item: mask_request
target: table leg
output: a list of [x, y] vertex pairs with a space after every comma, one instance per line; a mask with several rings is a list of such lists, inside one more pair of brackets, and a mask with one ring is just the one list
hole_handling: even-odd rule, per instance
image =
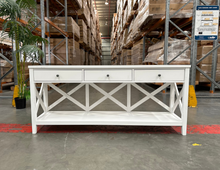
[[37, 116], [36, 109], [37, 111], [36, 104], [36, 88], [33, 77], [33, 69], [30, 69], [30, 87], [31, 103], [31, 110], [32, 126], [32, 134], [36, 134], [37, 132], [37, 127], [36, 122]]
[[175, 87], [173, 82], [170, 86], [170, 102], [169, 105], [171, 114], [173, 111], [174, 110], [172, 110], [174, 105], [175, 99]]
[[185, 69], [185, 81], [183, 87], [183, 91], [182, 106], [182, 119], [183, 123], [182, 128], [182, 135], [184, 135], [184, 137], [187, 133], [187, 125], [188, 109], [188, 101], [189, 85], [189, 69]]

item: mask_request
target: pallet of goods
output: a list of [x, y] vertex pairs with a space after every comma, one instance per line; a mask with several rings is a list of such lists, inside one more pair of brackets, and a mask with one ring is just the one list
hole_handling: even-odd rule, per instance
[[[0, 63], [1, 67], [0, 65], [1, 73], [0, 77], [1, 77], [7, 73], [13, 66], [9, 64], [6, 60], [0, 60]], [[7, 82], [13, 82], [14, 76], [14, 71], [11, 71], [5, 78], [0, 81], [3, 83], [7, 83], [5, 82], [9, 83]]]
[[[166, 1], [162, 0], [141, 0], [139, 4], [138, 10], [138, 14], [135, 19], [134, 21], [133, 36], [134, 40], [137, 37], [142, 29], [146, 24], [150, 27], [164, 16], [166, 11]], [[183, 18], [190, 18], [192, 15], [193, 6], [193, 2], [191, 2], [183, 8], [177, 16], [174, 17]], [[188, 2], [188, 0], [171, 0], [170, 5], [170, 14], [174, 13], [175, 12]], [[148, 26], [147, 28], [144, 29], [148, 29]]]
[[84, 49], [80, 49], [80, 53], [81, 65], [85, 65], [86, 63], [85, 64], [86, 61], [85, 56], [86, 58], [85, 54], [85, 50]]
[[91, 29], [89, 27], [87, 30], [87, 47], [86, 45], [87, 50], [90, 50], [91, 48], [92, 37], [91, 33]]
[[84, 21], [85, 20], [79, 19], [78, 22], [80, 29], [80, 38], [79, 43], [83, 45], [84, 46], [86, 46], [88, 41], [87, 40], [87, 27]]
[[[142, 65], [143, 59], [143, 46], [144, 42], [143, 39], [139, 41], [134, 44], [131, 50], [131, 65]], [[145, 51], [146, 49], [145, 54], [146, 54], [148, 49], [147, 46], [147, 42], [145, 45]]]
[[[78, 41], [80, 38], [80, 29], [78, 25], [72, 17], [67, 17], [67, 32], [69, 36], [69, 38], [73, 38], [73, 34], [74, 35], [74, 39]], [[61, 29], [65, 31], [66, 27], [65, 22], [65, 17], [56, 17], [53, 21], [53, 23]], [[52, 37], [54, 36], [58, 37], [57, 36], [61, 35], [62, 38], [62, 34], [55, 28], [51, 25], [49, 25], [50, 33]], [[46, 28], [46, 32], [47, 30], [47, 28], [48, 24], [45, 24]], [[53, 18], [49, 18], [50, 20]]]
[[[66, 41], [61, 41], [64, 39], [55, 38], [51, 38], [50, 41], [50, 49], [53, 51], [50, 51], [54, 54], [51, 54], [51, 64], [60, 65], [62, 65], [66, 63]], [[73, 65], [78, 65], [81, 63], [80, 60], [80, 50], [79, 43], [77, 42], [73, 39], [68, 39], [68, 64]], [[47, 61], [45, 62], [49, 63], [49, 57], [47, 54]], [[48, 54], [48, 46], [46, 49], [46, 53]], [[54, 49], [52, 49], [56, 46], [58, 46]]]
[[[200, 65], [200, 69], [204, 71], [205, 73], [211, 77], [212, 67], [213, 63], [212, 62], [212, 54], [211, 54], [203, 60], [202, 61]], [[210, 51], [213, 49], [213, 45], [206, 45], [198, 47], [197, 52], [197, 59], [199, 59], [203, 57]], [[217, 54], [218, 54], [217, 61], [216, 80], [216, 81], [220, 81], [220, 49], [218, 49]], [[202, 83], [206, 83], [210, 82], [201, 72], [199, 75], [199, 81]]]
[[[157, 43], [156, 44], [149, 47], [147, 53], [148, 51], [148, 54], [145, 59], [144, 62], [145, 63], [152, 63], [160, 65], [163, 65], [164, 51], [164, 41], [161, 41]], [[189, 40], [182, 40], [169, 38], [168, 45], [168, 56], [167, 60], [168, 62], [172, 60], [174, 58], [181, 52], [185, 49], [190, 45], [191, 45], [191, 41]], [[186, 65], [190, 64], [190, 62], [191, 50], [187, 50], [183, 53], [176, 59], [171, 63], [169, 64]]]
[[91, 36], [91, 48], [92, 52], [96, 53], [95, 52], [96, 49], [94, 36]]
[[124, 65], [131, 65], [131, 64], [132, 50], [126, 49], [125, 49], [123, 53], [123, 61]]
[[90, 15], [90, 11], [87, 0], [82, 0], [82, 8], [78, 10], [78, 16], [79, 18], [84, 20], [85, 24], [89, 27], [90, 27], [90, 20], [91, 16]]

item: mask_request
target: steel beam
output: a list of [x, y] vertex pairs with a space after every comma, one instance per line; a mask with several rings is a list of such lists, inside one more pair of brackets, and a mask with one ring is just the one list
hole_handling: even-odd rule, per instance
[[[217, 66], [218, 52], [217, 54], [218, 50], [217, 48], [213, 53], [212, 60], [212, 67], [211, 78], [214, 80], [216, 80], [216, 74]], [[210, 92], [214, 93], [215, 91], [215, 84], [213, 83], [211, 83]], [[216, 40], [215, 42], [214, 40], [213, 47], [214, 48], [216, 48], [219, 44], [218, 45], [218, 40]], [[220, 5], [220, 4], [219, 4], [220, 0], [216, 0], [216, 5], [219, 5]]]
[[193, 85], [195, 89], [196, 72], [196, 68], [197, 64], [196, 65], [197, 59], [197, 41], [195, 41], [195, 25], [196, 9], [199, 4], [198, 0], [194, 0], [193, 14], [192, 27], [192, 31], [191, 46], [191, 57], [190, 62], [191, 66], [190, 75], [190, 85]]
[[[67, 18], [68, 16], [67, 9], [68, 11], [67, 4], [67, 0], [65, 0], [65, 7], [64, 5], [65, 11], [65, 32], [67, 32], [67, 28], [68, 22]], [[68, 58], [68, 37], [65, 37], [66, 41], [66, 65], [70, 64], [69, 63]]]
[[146, 55], [145, 51], [146, 51], [145, 47], [146, 41], [146, 36], [144, 36], [143, 39], [143, 54], [142, 61], [144, 61], [146, 56], [144, 55]]
[[[50, 25], [51, 24], [47, 23], [47, 31], [49, 35], [48, 38], [48, 48], [47, 46], [48, 50], [48, 55], [49, 61], [49, 65], [51, 65], [51, 58], [50, 47], [51, 49], [50, 44], [50, 27], [49, 29]], [[47, 15], [47, 18], [50, 18], [49, 9], [49, 0], [46, 0]]]
[[[41, 37], [44, 38], [45, 38], [45, 23], [44, 19], [45, 15], [44, 10], [44, 0], [40, 0], [41, 12]], [[45, 55], [46, 53], [46, 47], [44, 42], [42, 42], [42, 51]], [[43, 65], [46, 65], [46, 54], [43, 59]]]
[[165, 33], [164, 48], [164, 65], [167, 65], [168, 49], [169, 32], [169, 24], [170, 18], [169, 14], [170, 8], [170, 0], [166, 0], [166, 13], [165, 28]]

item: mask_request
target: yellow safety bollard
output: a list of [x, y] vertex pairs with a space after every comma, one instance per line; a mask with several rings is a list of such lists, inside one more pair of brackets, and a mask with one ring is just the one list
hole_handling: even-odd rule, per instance
[[19, 93], [19, 86], [17, 85], [15, 85], [13, 96], [12, 105], [14, 107], [16, 107], [14, 98], [18, 97], [19, 96], [18, 91]]
[[193, 85], [190, 85], [189, 87], [189, 91], [188, 106], [191, 107], [196, 107], [197, 105], [197, 100], [195, 90]]

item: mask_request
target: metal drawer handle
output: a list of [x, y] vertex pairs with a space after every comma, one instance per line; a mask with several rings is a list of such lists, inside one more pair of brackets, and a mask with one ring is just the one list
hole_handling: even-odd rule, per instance
[[161, 77], [161, 74], [158, 74], [158, 77]]
[[57, 74], [56, 77], [59, 77], [59, 74]]
[[107, 74], [107, 77], [109, 77], [109, 74]]

